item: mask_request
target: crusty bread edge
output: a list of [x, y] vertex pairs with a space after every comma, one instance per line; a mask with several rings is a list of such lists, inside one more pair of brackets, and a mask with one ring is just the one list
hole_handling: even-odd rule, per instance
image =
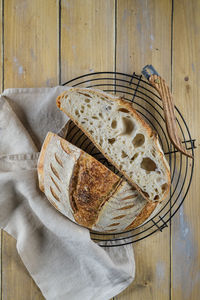
[[[69, 147], [70, 144], [80, 152], [80, 155], [78, 159], [75, 163], [74, 169], [73, 172], [74, 174], [75, 167], [78, 163], [79, 159], [80, 160], [81, 156], [85, 156], [85, 158], [90, 160], [95, 161], [96, 164], [101, 165], [103, 166], [104, 170], [108, 170], [118, 181], [117, 185], [111, 193], [105, 198], [101, 208], [99, 212], [100, 213], [106, 202], [108, 202], [118, 188], [119, 185], [121, 185], [122, 179], [117, 175], [110, 170], [104, 165], [89, 154], [83, 151], [83, 150], [72, 144], [68, 141], [64, 139], [56, 134], [51, 132], [48, 132], [43, 144], [38, 161], [37, 169], [38, 171], [39, 187], [41, 191], [45, 193], [44, 180], [44, 167], [46, 154], [48, 146], [51, 141], [52, 138], [55, 137], [60, 141], [63, 141], [65, 147]], [[84, 226], [76, 220], [76, 212], [74, 211], [71, 196], [70, 197], [70, 204], [73, 211], [73, 215], [74, 219], [79, 225]], [[56, 209], [62, 213], [55, 204], [54, 202], [50, 201], [49, 197], [48, 199], [50, 202]], [[70, 196], [72, 192], [71, 187], [71, 183], [73, 176], [70, 180], [69, 189]], [[87, 224], [86, 228], [91, 228], [91, 226]], [[82, 217], [80, 218], [84, 219], [84, 214], [79, 216]], [[98, 220], [98, 215], [97, 218]]]
[[[38, 165], [37, 166], [39, 182], [39, 187], [42, 192], [44, 192], [44, 162], [47, 148], [53, 136], [57, 135], [49, 131], [44, 141], [38, 161]], [[145, 222], [157, 206], [158, 202], [147, 202], [147, 203], [144, 207], [140, 213], [127, 228], [126, 228], [121, 232], [128, 230], [138, 227], [140, 225]], [[109, 199], [107, 199], [99, 212], [99, 215], [96, 221], [97, 224], [99, 222], [98, 221], [104, 209], [106, 209], [106, 205], [109, 201]], [[114, 196], [114, 194], [118, 193], [118, 191], [121, 187], [121, 185], [122, 181], [121, 180], [113, 193], [109, 198]], [[53, 204], [55, 203], [50, 203], [57, 209], [60, 213], [60, 210]], [[86, 227], [86, 228], [90, 228], [90, 230], [92, 230], [92, 226], [88, 227], [90, 226]], [[81, 153], [84, 154], [84, 151], [80, 149]], [[80, 225], [84, 227], [86, 226]], [[93, 226], [95, 225], [94, 223]]]
[[44, 192], [44, 163], [46, 152], [48, 146], [50, 141], [52, 138], [54, 134], [50, 132], [48, 132], [42, 146], [38, 160], [37, 166], [38, 176], [39, 183], [39, 187], [42, 192]]
[[[124, 230], [120, 231], [123, 232], [132, 229], [133, 229], [139, 226], [145, 222], [150, 216], [153, 212], [159, 203], [158, 201], [152, 202], [154, 201], [147, 201], [145, 205], [140, 212], [133, 220], [131, 224], [127, 226]], [[108, 201], [104, 203], [100, 212], [99, 213], [98, 217], [95, 224], [93, 224], [93, 226], [97, 226], [100, 218], [106, 208], [106, 207], [109, 202], [109, 199]], [[113, 197], [118, 193], [120, 188], [123, 183], [123, 181], [121, 181], [121, 182], [115, 191], [115, 193], [111, 196]], [[113, 234], [115, 234], [114, 231]], [[105, 233], [107, 232], [106, 230]]]
[[158, 201], [152, 202], [154, 201], [149, 201], [144, 207], [141, 211], [140, 213], [133, 221], [130, 225], [126, 227], [125, 231], [128, 230], [133, 229], [139, 226], [145, 222], [151, 215], [155, 209], [156, 207], [159, 203]]
[[[130, 103], [128, 103], [125, 101], [119, 98], [117, 98], [108, 94], [104, 92], [100, 92], [99, 90], [93, 90], [89, 89], [85, 88], [81, 88], [81, 91], [85, 91], [85, 92], [89, 91], [94, 94], [98, 94], [105, 97], [105, 95], [107, 99], [111, 101], [118, 101], [119, 104], [125, 106], [134, 118], [136, 118], [145, 127], [149, 137], [153, 136], [157, 150], [164, 165], [166, 170], [168, 182], [168, 190], [166, 190], [165, 194], [166, 195], [161, 198], [163, 199], [159, 199], [159, 202], [163, 201], [168, 195], [170, 188], [170, 171], [163, 153], [160, 150], [157, 145], [158, 141], [158, 137], [157, 135], [152, 129], [141, 117], [135, 110]], [[56, 102], [57, 105], [59, 109], [68, 115], [68, 116], [89, 138], [99, 150], [126, 178], [129, 183], [135, 187], [144, 198], [148, 201], [150, 201], [148, 197], [143, 193], [141, 189], [126, 173], [126, 172], [120, 170], [118, 166], [104, 151], [94, 140], [91, 135], [78, 124], [71, 114], [70, 114], [62, 109], [61, 99], [71, 91], [73, 90], [76, 91], [80, 90], [80, 88], [72, 88], [69, 90], [64, 92], [59, 96], [57, 97]]]
[[[51, 140], [57, 134], [51, 133], [53, 132], [48, 132], [42, 146], [39, 158], [38, 160], [37, 169], [39, 183], [39, 187], [42, 192], [45, 193], [44, 180], [44, 166], [46, 154], [47, 148]], [[58, 207], [55, 202], [52, 201], [48, 198], [47, 198], [50, 203], [54, 206], [57, 211], [63, 215], [63, 214]]]

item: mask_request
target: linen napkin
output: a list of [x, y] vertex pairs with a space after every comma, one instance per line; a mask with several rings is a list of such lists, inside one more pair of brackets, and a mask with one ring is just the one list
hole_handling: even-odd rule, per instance
[[41, 146], [48, 131], [57, 133], [66, 123], [68, 119], [56, 106], [55, 98], [68, 87], [56, 87], [54, 88], [8, 89], [0, 96], [0, 226], [15, 238], [17, 250], [30, 274], [47, 300], [64, 300], [68, 299], [77, 300], [104, 300], [109, 299], [122, 291], [133, 281], [135, 274], [135, 264], [132, 245], [107, 248], [100, 247], [92, 241], [88, 230], [72, 222], [53, 208], [45, 196], [39, 189], [36, 169], [38, 156]]

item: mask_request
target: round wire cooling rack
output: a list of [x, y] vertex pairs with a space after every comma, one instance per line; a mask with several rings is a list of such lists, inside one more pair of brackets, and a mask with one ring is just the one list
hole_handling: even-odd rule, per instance
[[[166, 128], [164, 118], [161, 98], [157, 94], [155, 90], [147, 81], [143, 79], [142, 75], [136, 75], [134, 72], [132, 75], [116, 72], [97, 72], [86, 74], [73, 79], [63, 84], [75, 87], [82, 87], [100, 89], [106, 92], [112, 93], [122, 97], [127, 101], [131, 102], [133, 106], [137, 111], [154, 130], [157, 131], [160, 143], [170, 166], [171, 174], [171, 185], [169, 197], [162, 202], [146, 222], [134, 229], [123, 232], [115, 233], [103, 233], [91, 231], [91, 238], [102, 247], [111, 247], [129, 244], [139, 241], [150, 236], [157, 231], [161, 231], [168, 226], [168, 224], [180, 207], [185, 199], [189, 190], [192, 178], [194, 166], [194, 160], [183, 155], [174, 148], [169, 139]], [[81, 131], [76, 126], [72, 124], [70, 131], [71, 136], [70, 141], [74, 144], [80, 147], [86, 151], [104, 164], [112, 169], [110, 164], [91, 144]], [[179, 109], [175, 106], [177, 124], [179, 131], [179, 135], [187, 150], [190, 150], [192, 155], [194, 155], [195, 141], [191, 136], [188, 126]], [[114, 167], [114, 172], [119, 173]]]

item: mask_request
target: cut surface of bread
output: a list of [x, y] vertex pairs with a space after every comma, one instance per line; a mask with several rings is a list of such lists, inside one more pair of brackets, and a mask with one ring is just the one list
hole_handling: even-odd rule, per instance
[[148, 201], [141, 196], [136, 189], [132, 187], [129, 183], [123, 180], [103, 165], [88, 154], [55, 134], [49, 132], [43, 144], [38, 163], [38, 168], [39, 188], [43, 191], [50, 202], [56, 209], [73, 221], [83, 226], [96, 231], [107, 232], [121, 232], [139, 226], [148, 219], [159, 202]]
[[159, 143], [157, 135], [145, 121], [140, 116], [134, 109], [131, 104], [115, 96], [97, 90], [78, 88], [73, 88], [60, 95], [57, 99], [57, 106], [71, 118], [74, 122], [91, 140], [95, 145], [104, 155], [127, 179], [147, 200], [156, 201], [162, 201], [168, 194], [170, 186], [170, 172], [168, 163], [164, 156], [163, 152]]

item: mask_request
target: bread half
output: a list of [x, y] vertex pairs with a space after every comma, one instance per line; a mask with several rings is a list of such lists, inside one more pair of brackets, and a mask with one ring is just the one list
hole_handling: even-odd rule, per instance
[[147, 220], [158, 204], [158, 202], [147, 201], [130, 184], [120, 178], [110, 170], [88, 154], [55, 134], [49, 132], [43, 144], [38, 163], [38, 168], [39, 188], [43, 191], [50, 202], [57, 210], [73, 221], [87, 228], [103, 232], [120, 232], [137, 227]]
[[89, 138], [103, 154], [126, 178], [142, 195], [146, 199], [152, 201], [162, 201], [168, 194], [170, 186], [170, 171], [169, 166], [159, 143], [157, 135], [152, 129], [141, 117], [135, 110], [130, 103], [122, 99], [98, 90], [87, 89], [83, 88], [73, 88], [60, 95], [57, 99], [57, 106], [70, 117], [73, 121]]

